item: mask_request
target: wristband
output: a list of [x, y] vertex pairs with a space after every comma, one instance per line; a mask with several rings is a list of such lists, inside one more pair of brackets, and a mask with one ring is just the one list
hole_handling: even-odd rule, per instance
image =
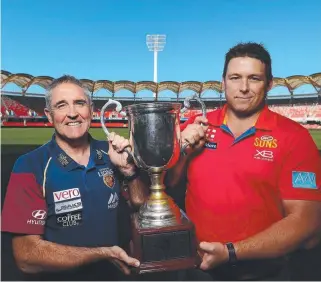
[[133, 175], [129, 176], [124, 176], [124, 180], [127, 182], [133, 181], [134, 180], [139, 177], [140, 174], [139, 169], [136, 169], [135, 173]]
[[237, 259], [235, 249], [233, 243], [229, 242], [230, 243], [226, 243], [227, 249], [228, 249], [229, 257], [229, 261], [228, 261], [230, 264], [235, 265], [235, 264], [237, 261]]

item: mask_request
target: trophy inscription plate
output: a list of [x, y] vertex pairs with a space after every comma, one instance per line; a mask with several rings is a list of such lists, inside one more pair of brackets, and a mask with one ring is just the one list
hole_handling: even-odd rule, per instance
[[155, 228], [143, 228], [139, 221], [138, 215], [137, 213], [132, 216], [132, 234], [133, 246], [130, 255], [140, 260], [141, 264], [139, 268], [133, 268], [132, 271], [139, 274], [151, 272], [167, 271], [192, 268], [197, 267], [200, 262], [200, 258], [198, 257], [195, 236], [194, 226], [183, 214], [180, 224], [171, 226]]

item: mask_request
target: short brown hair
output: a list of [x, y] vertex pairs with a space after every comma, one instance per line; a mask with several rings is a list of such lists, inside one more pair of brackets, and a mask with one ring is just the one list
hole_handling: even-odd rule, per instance
[[260, 44], [252, 42], [247, 42], [249, 43], [240, 43], [231, 48], [226, 54], [225, 56], [225, 60], [223, 72], [223, 78], [225, 78], [227, 70], [228, 65], [231, 59], [239, 57], [248, 57], [260, 60], [265, 66], [266, 75], [267, 83], [271, 82], [273, 78], [272, 73], [272, 68], [271, 63], [272, 65], [271, 57], [269, 53], [262, 44]]

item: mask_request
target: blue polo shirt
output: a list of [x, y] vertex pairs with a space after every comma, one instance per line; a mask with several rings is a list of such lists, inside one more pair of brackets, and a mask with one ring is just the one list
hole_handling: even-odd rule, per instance
[[61, 244], [73, 246], [93, 247], [118, 245], [118, 227], [117, 220], [120, 198], [119, 173], [108, 157], [108, 143], [104, 141], [98, 141], [89, 136], [90, 142], [90, 159], [87, 166], [80, 165], [72, 159], [57, 145], [54, 135], [51, 141], [31, 152], [20, 157], [15, 164], [10, 179], [2, 214], [2, 231], [24, 234], [42, 234], [45, 240]]

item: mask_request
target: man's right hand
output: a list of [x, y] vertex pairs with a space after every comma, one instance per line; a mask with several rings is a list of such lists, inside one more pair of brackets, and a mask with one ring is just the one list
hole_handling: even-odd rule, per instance
[[197, 116], [199, 117], [196, 117], [193, 124], [189, 124], [181, 133], [181, 138], [183, 146], [186, 142], [190, 145], [184, 150], [188, 154], [194, 151], [203, 147], [205, 143], [205, 133], [208, 127], [207, 122], [208, 124], [208, 119], [202, 116]]
[[139, 267], [140, 263], [137, 259], [131, 257], [121, 248], [117, 246], [113, 246], [111, 247], [102, 247], [103, 253], [103, 254], [107, 256], [109, 260], [117, 266], [121, 271], [127, 275], [131, 274], [130, 267]]

